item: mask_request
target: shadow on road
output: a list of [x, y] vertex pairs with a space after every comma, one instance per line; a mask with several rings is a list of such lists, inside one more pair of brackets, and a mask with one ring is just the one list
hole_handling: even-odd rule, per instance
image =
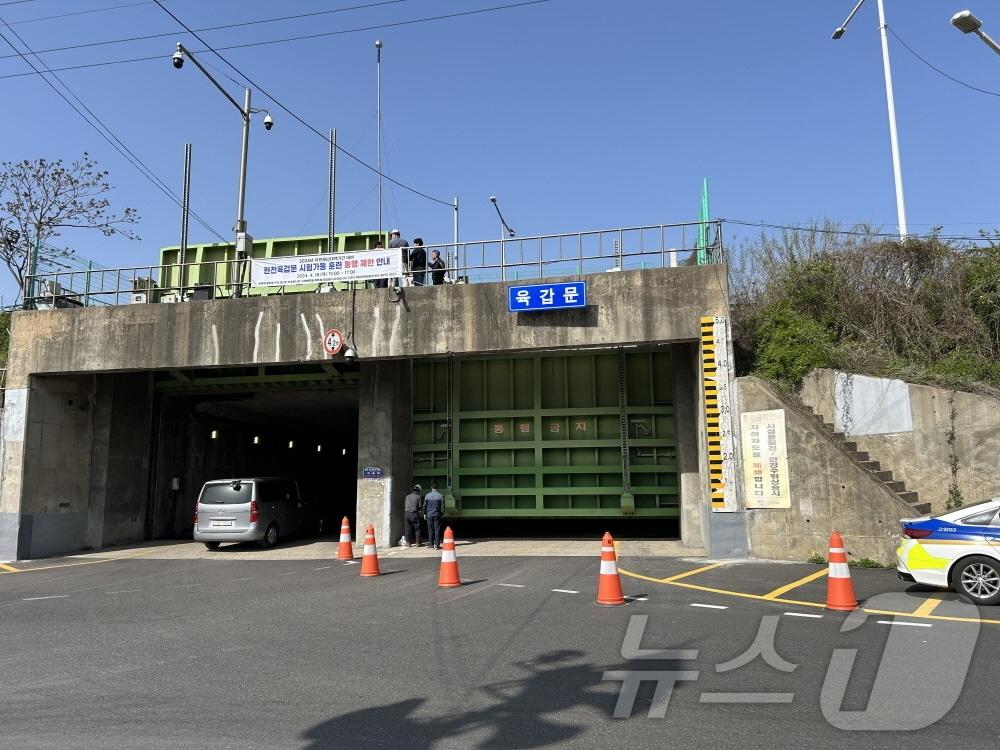
[[601, 683], [605, 669], [620, 669], [624, 667], [596, 667], [578, 662], [585, 654], [574, 650], [559, 650], [544, 654], [529, 662], [517, 662], [517, 666], [526, 672], [524, 677], [478, 687], [475, 704], [491, 706], [459, 713], [441, 713], [428, 707], [426, 699], [416, 698], [348, 713], [328, 720], [307, 731], [304, 735], [314, 749], [336, 746], [367, 747], [397, 747], [409, 750], [429, 750], [436, 747], [472, 747], [490, 750], [505, 748], [539, 748], [560, 743], [572, 743], [592, 722], [583, 722], [578, 715], [570, 725], [567, 713], [584, 709], [609, 720], [617, 698], [618, 683]]

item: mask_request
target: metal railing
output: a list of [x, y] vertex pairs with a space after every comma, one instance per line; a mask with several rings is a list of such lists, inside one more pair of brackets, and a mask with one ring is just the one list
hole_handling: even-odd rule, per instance
[[[724, 262], [721, 220], [692, 222], [491, 240], [425, 245], [428, 265], [435, 250], [445, 262], [444, 283], [477, 283], [530, 281], [553, 277]], [[29, 276], [25, 287], [36, 291], [25, 299], [25, 308], [44, 309], [180, 301], [247, 296], [335, 291], [351, 288], [349, 282], [299, 284], [292, 286], [252, 287], [248, 281], [250, 262], [244, 258], [183, 264], [137, 266], [113, 269], [65, 270]], [[404, 277], [411, 283], [420, 275], [407, 270]], [[425, 283], [433, 284], [433, 271], [426, 271]], [[358, 288], [374, 286], [372, 281], [355, 283]]]

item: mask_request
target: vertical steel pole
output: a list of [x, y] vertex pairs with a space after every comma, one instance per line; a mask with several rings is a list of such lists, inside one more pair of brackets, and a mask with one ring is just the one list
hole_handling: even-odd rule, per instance
[[335, 234], [335, 198], [336, 176], [336, 154], [337, 150], [336, 141], [336, 130], [332, 128], [329, 132], [329, 141], [330, 145], [329, 154], [328, 206], [328, 239], [327, 252], [334, 252]]
[[888, 27], [885, 19], [884, 0], [877, 0], [878, 9], [884, 74], [892, 156], [897, 209], [898, 229], [900, 238], [904, 239], [908, 232], [902, 181], [901, 166], [891, 73], [888, 45]]
[[459, 232], [459, 198], [455, 197], [453, 201], [454, 214], [453, 217], [453, 236], [454, 248], [452, 256], [452, 273], [455, 278], [453, 280], [457, 281], [458, 273], [458, 254]]
[[251, 99], [251, 88], [245, 88], [245, 102], [243, 112], [243, 126], [241, 160], [240, 175], [238, 193], [238, 206], [236, 226], [236, 233], [246, 232], [245, 205], [247, 171]]
[[186, 258], [188, 245], [190, 204], [190, 188], [192, 147], [191, 143], [185, 143], [182, 197], [182, 212], [180, 245], [178, 257], [179, 269], [179, 276], [178, 281], [180, 288], [178, 292], [182, 297], [186, 281]]
[[377, 150], [378, 212], [378, 228], [380, 239], [383, 232], [383, 207], [382, 184], [381, 153], [381, 133], [382, 129], [381, 118], [381, 83], [380, 70], [382, 42], [377, 39], [375, 46], [377, 51], [376, 80], [377, 127], [376, 128]]

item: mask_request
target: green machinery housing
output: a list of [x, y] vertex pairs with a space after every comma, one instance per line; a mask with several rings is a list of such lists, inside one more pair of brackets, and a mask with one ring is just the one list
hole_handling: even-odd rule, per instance
[[676, 455], [672, 365], [669, 346], [650, 351], [615, 351], [483, 358], [415, 361], [413, 367], [413, 474], [426, 487], [432, 480], [450, 488], [447, 498], [449, 514], [469, 517], [561, 516], [566, 517], [678, 517], [680, 501]]
[[[188, 245], [183, 268], [180, 264], [180, 247], [176, 246], [162, 248], [160, 252], [160, 288], [202, 288], [215, 290], [213, 296], [227, 296], [232, 293], [237, 271], [235, 244], [231, 243]], [[329, 253], [327, 234], [296, 237], [259, 239], [252, 243], [251, 258], [272, 258]], [[358, 252], [374, 249], [380, 237], [387, 245], [388, 237], [375, 230], [334, 235], [333, 252]], [[287, 286], [282, 289], [284, 293], [317, 291], [317, 284]], [[250, 295], [273, 294], [278, 289], [265, 287], [248, 290]], [[332, 284], [335, 289], [349, 289], [349, 282]], [[249, 268], [244, 268], [244, 282], [249, 278]]]

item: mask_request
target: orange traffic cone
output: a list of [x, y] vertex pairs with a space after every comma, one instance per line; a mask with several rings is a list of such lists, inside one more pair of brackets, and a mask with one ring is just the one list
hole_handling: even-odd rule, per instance
[[372, 577], [380, 575], [380, 570], [376, 548], [375, 535], [373, 524], [369, 524], [366, 529], [363, 556], [360, 571], [360, 577]]
[[338, 549], [337, 560], [354, 560], [354, 552], [352, 542], [349, 518], [345, 516], [342, 520]]
[[461, 585], [455, 549], [455, 542], [453, 533], [450, 527], [446, 527], [443, 537], [443, 542], [438, 587], [446, 588], [457, 587]]
[[832, 532], [830, 539], [829, 566], [826, 609], [838, 611], [854, 611], [858, 605], [854, 591], [842, 537], [838, 532]]
[[596, 602], [600, 605], [611, 606], [625, 605], [621, 582], [616, 562], [616, 554], [612, 535], [607, 531], [602, 540], [600, 569]]

